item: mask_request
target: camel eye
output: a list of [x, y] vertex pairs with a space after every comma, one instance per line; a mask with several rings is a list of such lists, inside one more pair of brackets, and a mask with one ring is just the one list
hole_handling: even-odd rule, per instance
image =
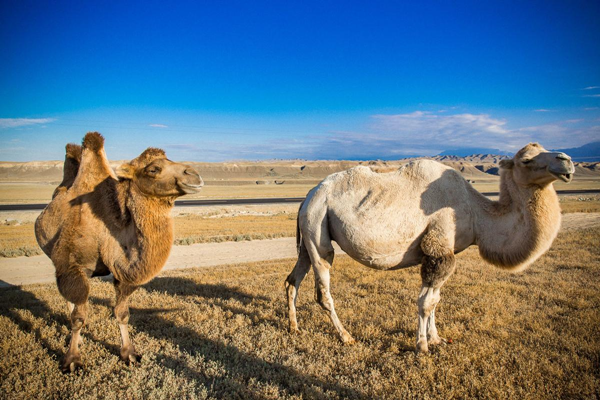
[[527, 159], [525, 160], [521, 160], [522, 163], [526, 165], [532, 162], [534, 160], [532, 159]]
[[161, 172], [161, 169], [159, 167], [155, 166], [149, 166], [146, 170], [146, 172], [150, 175], [156, 175]]

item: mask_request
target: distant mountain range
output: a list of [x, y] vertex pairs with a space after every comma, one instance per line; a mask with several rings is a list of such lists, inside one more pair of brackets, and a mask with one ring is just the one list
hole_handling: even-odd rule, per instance
[[593, 162], [600, 161], [600, 141], [596, 141], [576, 148], [563, 149], [553, 150], [563, 152], [570, 156], [574, 161], [581, 162]]
[[[596, 141], [576, 148], [560, 149], [551, 150], [567, 153], [575, 162], [593, 162], [600, 161], [600, 141]], [[483, 148], [463, 148], [459, 149], [446, 150], [435, 157], [453, 156], [460, 157], [467, 157], [477, 155], [489, 155], [512, 156], [513, 153], [508, 152], [497, 149]]]
[[438, 156], [448, 156], [465, 157], [469, 156], [482, 154], [497, 155], [501, 155], [512, 156], [513, 153], [508, 152], [497, 149], [485, 148], [461, 148], [457, 149], [446, 150], [443, 152], [438, 154]]

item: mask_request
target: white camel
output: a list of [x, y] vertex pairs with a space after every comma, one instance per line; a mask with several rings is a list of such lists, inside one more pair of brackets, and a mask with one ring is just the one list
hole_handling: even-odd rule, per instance
[[477, 245], [483, 259], [499, 267], [513, 271], [523, 270], [549, 249], [560, 228], [561, 216], [558, 198], [552, 184], [557, 179], [570, 183], [575, 168], [567, 154], [548, 152], [538, 143], [531, 143], [516, 153], [513, 159], [501, 161], [500, 200], [491, 201], [475, 190], [458, 172], [437, 162], [424, 160], [409, 163], [393, 172], [377, 173], [367, 167], [361, 166], [330, 175], [309, 192], [299, 211], [298, 217], [297, 240], [299, 255], [296, 265], [286, 280], [290, 331], [297, 331], [296, 302], [299, 286], [312, 264], [315, 275], [316, 300], [329, 315], [343, 343], [355, 342], [337, 318], [330, 290], [330, 269], [334, 258], [333, 239], [352, 258], [369, 267], [382, 270], [393, 270], [421, 264], [422, 287], [418, 299], [418, 325], [416, 351], [427, 352], [429, 346], [441, 343], [435, 324], [435, 309], [440, 299], [440, 289], [455, 269], [455, 255], [472, 245]]

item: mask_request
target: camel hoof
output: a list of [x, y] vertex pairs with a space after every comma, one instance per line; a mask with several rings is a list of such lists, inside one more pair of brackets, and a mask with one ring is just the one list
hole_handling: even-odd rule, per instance
[[418, 353], [422, 353], [424, 354], [428, 353], [428, 344], [426, 340], [419, 340], [416, 345], [416, 349], [414, 350]]
[[135, 349], [131, 348], [126, 348], [128, 349], [121, 349], [121, 358], [127, 365], [136, 364], [140, 362], [141, 362], [141, 360], [142, 356], [136, 353]]
[[61, 366], [61, 370], [66, 373], [72, 373], [76, 371], [78, 369], [83, 368], [83, 363], [82, 365], [81, 359], [79, 355], [75, 356], [71, 356], [67, 355]]
[[141, 361], [141, 355], [137, 354], [131, 354], [128, 356], [128, 360], [126, 361], [127, 365], [136, 364], [140, 363]]
[[431, 345], [436, 345], [445, 344], [449, 342], [444, 338], [438, 337], [433, 337], [428, 340], [428, 344]]
[[349, 334], [347, 333], [341, 337], [342, 343], [345, 345], [352, 345], [356, 343], [355, 339]]
[[295, 327], [290, 326], [289, 329], [289, 333], [292, 334], [300, 334], [300, 331], [298, 327], [297, 326]]

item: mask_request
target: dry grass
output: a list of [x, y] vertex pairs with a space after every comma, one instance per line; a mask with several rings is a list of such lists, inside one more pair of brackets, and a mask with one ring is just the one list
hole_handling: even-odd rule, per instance
[[14, 224], [12, 220], [4, 223], [0, 223], [0, 257], [10, 257], [31, 256], [41, 254], [43, 254], [37, 243], [34, 233], [34, 224], [30, 222], [21, 224]]
[[24, 204], [47, 203], [51, 200], [52, 195], [58, 184], [32, 183], [0, 183], [0, 204]]
[[180, 215], [175, 218], [175, 245], [187, 245], [195, 243], [249, 240], [256, 240], [281, 237], [290, 237], [296, 234], [296, 213], [280, 213], [272, 215], [241, 215], [221, 214], [208, 217], [194, 214]]
[[600, 195], [581, 195], [579, 196], [566, 196], [560, 199], [560, 203], [561, 209], [563, 214], [568, 213], [582, 212], [585, 213], [596, 213], [600, 212]]
[[84, 331], [84, 370], [68, 376], [59, 372], [59, 361], [66, 350], [68, 331], [65, 305], [53, 284], [0, 290], [0, 381], [2, 398], [242, 398], [246, 399], [305, 398], [446, 398], [515, 398], [592, 398], [600, 396], [600, 289], [600, 228], [561, 234], [550, 252], [524, 273], [509, 274], [483, 264], [473, 248], [458, 256], [458, 270], [444, 287], [438, 313], [438, 325], [441, 335], [452, 339], [452, 344], [434, 348], [430, 355], [418, 356], [413, 352], [419, 272], [417, 268], [393, 272], [379, 272], [360, 266], [346, 257], [337, 257], [332, 272], [332, 290], [341, 320], [359, 342], [353, 346], [341, 346], [328, 319], [312, 299], [314, 283], [311, 272], [301, 287], [298, 309], [301, 334], [288, 335], [283, 283], [295, 260], [288, 260], [174, 272], [150, 282], [132, 296], [131, 334], [144, 357], [139, 365], [128, 367], [118, 359], [119, 333], [112, 314], [113, 294], [111, 284], [93, 279], [90, 316]]

